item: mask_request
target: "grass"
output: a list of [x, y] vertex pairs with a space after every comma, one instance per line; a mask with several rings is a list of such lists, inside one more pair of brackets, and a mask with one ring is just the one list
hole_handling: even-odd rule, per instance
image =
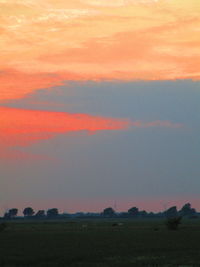
[[[168, 231], [163, 220], [124, 220], [122, 226], [112, 227], [113, 221], [95, 220], [88, 221], [80, 220], [73, 222], [68, 221], [62, 222], [23, 222], [19, 223], [11, 222], [4, 232], [0, 233], [0, 267], [13, 267], [17, 266], [22, 267], [36, 266], [47, 267], [65, 266], [74, 267], [127, 267], [131, 266], [160, 267], [168, 267], [172, 266], [185, 267], [200, 266], [200, 220], [185, 221], [180, 227], [179, 231]], [[157, 231], [153, 230], [158, 227]]]

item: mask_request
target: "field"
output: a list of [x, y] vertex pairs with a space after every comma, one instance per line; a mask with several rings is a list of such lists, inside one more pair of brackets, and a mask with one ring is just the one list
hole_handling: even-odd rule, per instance
[[81, 267], [116, 267], [121, 266], [126, 267], [133, 266], [166, 266], [174, 266], [185, 267], [200, 266], [200, 221], [197, 219], [183, 222], [178, 231], [171, 231], [166, 229], [163, 220], [117, 220], [123, 225], [113, 226], [116, 220], [83, 220], [48, 222], [10, 222], [5, 230], [0, 233], [0, 266], [3, 267], [26, 266], [24, 267], [35, 266], [54, 267], [58, 266]]

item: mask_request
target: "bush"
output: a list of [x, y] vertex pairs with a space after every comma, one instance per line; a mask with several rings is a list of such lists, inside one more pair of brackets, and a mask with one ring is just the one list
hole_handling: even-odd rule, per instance
[[2, 232], [7, 228], [7, 224], [5, 223], [1, 223], [0, 226], [0, 232]]
[[181, 224], [182, 217], [180, 216], [178, 217], [168, 218], [166, 222], [166, 225], [169, 230], [177, 230], [179, 225], [180, 224]]

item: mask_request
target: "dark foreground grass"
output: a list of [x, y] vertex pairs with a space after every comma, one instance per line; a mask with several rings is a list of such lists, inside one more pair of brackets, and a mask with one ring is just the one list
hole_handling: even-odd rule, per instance
[[124, 221], [122, 226], [112, 226], [113, 221], [104, 221], [92, 220], [89, 222], [84, 221], [68, 222], [43, 222], [10, 223], [5, 231], [0, 234], [0, 267], [8, 267], [23, 266], [27, 267], [32, 266], [57, 267], [55, 266], [68, 267], [107, 267], [152, 266], [163, 267], [174, 266], [185, 267], [200, 266], [200, 223], [198, 220], [189, 222], [184, 222], [178, 231], [170, 231], [165, 228], [163, 221]]

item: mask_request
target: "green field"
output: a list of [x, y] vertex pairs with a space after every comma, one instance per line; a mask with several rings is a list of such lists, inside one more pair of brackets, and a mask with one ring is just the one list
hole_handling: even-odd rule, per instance
[[180, 266], [184, 267], [195, 266], [200, 266], [200, 220], [193, 220], [183, 221], [178, 231], [171, 231], [166, 229], [163, 220], [118, 220], [124, 224], [120, 226], [111, 226], [116, 220], [94, 220], [88, 221], [84, 220], [53, 222], [10, 222], [5, 230], [0, 233], [0, 267], [28, 266], [50, 266], [54, 267], [59, 266], [82, 267], [116, 267], [121, 266], [125, 267], [132, 266]]

